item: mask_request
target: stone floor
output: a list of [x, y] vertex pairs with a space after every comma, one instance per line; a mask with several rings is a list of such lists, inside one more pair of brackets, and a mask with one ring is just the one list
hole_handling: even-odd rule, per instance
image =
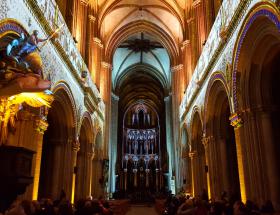
[[131, 205], [130, 210], [128, 211], [126, 215], [157, 215], [157, 213], [154, 207], [153, 206], [141, 205]]

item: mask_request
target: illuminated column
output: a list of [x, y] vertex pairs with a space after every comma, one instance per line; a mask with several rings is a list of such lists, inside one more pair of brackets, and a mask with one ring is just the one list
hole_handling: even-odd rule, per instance
[[100, 91], [101, 97], [102, 97], [105, 104], [105, 133], [104, 138], [105, 136], [104, 143], [104, 147], [105, 145], [104, 152], [106, 157], [103, 158], [108, 158], [108, 148], [110, 133], [111, 110], [111, 72], [112, 68], [111, 65], [105, 62], [102, 62], [102, 67], [100, 81]]
[[197, 29], [197, 44], [198, 56], [201, 54], [203, 45], [205, 43], [206, 39], [206, 32], [205, 15], [205, 8], [204, 1], [198, 0], [194, 2], [193, 7], [195, 12]]
[[85, 58], [86, 40], [86, 36], [87, 18], [87, 12], [88, 0], [80, 0], [80, 3], [78, 4], [77, 15], [78, 16], [76, 28], [76, 39], [78, 43], [78, 48], [80, 52], [82, 57]]
[[206, 162], [205, 162], [208, 169], [207, 174], [206, 172], [207, 176], [207, 184], [208, 198], [211, 199], [211, 187], [210, 182], [209, 167], [209, 147], [210, 137], [203, 137], [202, 140], [202, 144], [204, 145], [205, 153], [205, 158]]
[[118, 129], [118, 107], [119, 97], [112, 93], [111, 94], [111, 122], [107, 125], [109, 126], [110, 125], [111, 126], [110, 131], [109, 151], [110, 158], [109, 163], [110, 161], [109, 170], [109, 184], [110, 188], [109, 192], [113, 193], [114, 191], [115, 193], [116, 183], [115, 178], [116, 172], [116, 168], [115, 170], [116, 165], [117, 155]]
[[87, 41], [86, 56], [86, 63], [91, 74], [93, 73], [95, 68], [94, 67], [94, 51], [93, 53], [94, 45], [94, 27], [96, 20], [96, 19], [93, 15], [89, 14], [88, 17], [87, 37]]
[[197, 156], [197, 153], [195, 152], [191, 152], [190, 151], [189, 156], [191, 160], [191, 169], [192, 185], [192, 195], [195, 196], [197, 187], [196, 186], [196, 181], [195, 177], [196, 177], [195, 171], [196, 171], [195, 163], [194, 158], [195, 160], [195, 156]]
[[180, 156], [179, 138], [180, 125], [179, 114], [179, 108], [181, 100], [180, 95], [182, 95], [180, 86], [181, 80], [182, 82], [181, 78], [183, 75], [183, 65], [182, 64], [175, 66], [171, 69], [172, 73], [172, 109], [173, 125], [172, 123], [173, 129], [173, 134], [174, 140], [173, 138], [174, 155], [173, 155], [175, 159], [175, 180], [176, 192], [179, 191], [182, 185], [182, 180], [180, 180], [180, 179], [182, 175], [180, 172], [179, 158]]
[[173, 138], [172, 139], [173, 134], [172, 129], [171, 114], [172, 116], [171, 105], [171, 95], [168, 96], [164, 98], [165, 105], [165, 109], [166, 115], [165, 113], [166, 125], [166, 143], [169, 160], [168, 165], [169, 163], [168, 172], [169, 170], [168, 181], [168, 186], [169, 190], [171, 190], [171, 186], [170, 182], [171, 182], [172, 173], [174, 169], [175, 164], [174, 157]]
[[190, 40], [185, 40], [182, 45], [183, 57], [184, 55], [183, 64], [185, 69], [184, 70], [184, 78], [183, 91], [181, 92], [185, 93], [184, 92], [187, 87], [187, 86], [191, 79], [192, 75], [192, 64], [191, 59], [192, 61], [191, 54], [191, 47]]
[[86, 160], [87, 158], [86, 163], [87, 167], [86, 174], [86, 181], [85, 185], [86, 187], [85, 191], [86, 189], [86, 194], [87, 196], [91, 196], [92, 182], [92, 175], [93, 165], [92, 165], [94, 154], [93, 152], [88, 152], [87, 155]]
[[193, 18], [191, 18], [187, 20], [188, 27], [190, 34], [190, 42], [191, 64], [191, 70], [192, 74], [194, 70], [195, 69], [198, 58], [199, 57], [197, 47], [197, 30], [195, 23], [195, 19]]
[[103, 45], [100, 39], [96, 37], [94, 37], [93, 40], [94, 44], [93, 49], [93, 69], [91, 75], [93, 81], [96, 85], [99, 90], [100, 88], [100, 81], [101, 65], [101, 61]]
[[77, 166], [76, 168], [77, 160], [77, 154], [80, 148], [80, 144], [78, 140], [72, 142], [72, 151], [71, 155], [72, 167], [71, 171], [72, 175], [72, 188], [71, 197], [71, 201], [72, 205], [74, 202], [75, 190], [76, 174], [77, 169], [76, 171]]
[[244, 171], [243, 152], [242, 143], [244, 143], [243, 139], [245, 135], [243, 130], [242, 127], [243, 122], [241, 118], [238, 114], [234, 113], [230, 118], [231, 124], [234, 128], [235, 133], [236, 147], [237, 157], [238, 167], [240, 186], [241, 198], [244, 203], [245, 203], [247, 199], [246, 188]]
[[39, 133], [33, 138], [36, 139], [37, 145], [37, 149], [33, 159], [34, 167], [34, 180], [33, 185], [32, 200], [37, 200], [38, 196], [39, 183], [40, 173], [41, 163], [42, 153], [43, 135], [46, 130], [48, 126], [48, 124], [44, 119], [40, 118], [38, 118], [35, 122], [35, 130]]

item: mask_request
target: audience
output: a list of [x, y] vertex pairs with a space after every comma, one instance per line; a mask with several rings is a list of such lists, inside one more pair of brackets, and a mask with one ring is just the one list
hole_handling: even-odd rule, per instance
[[72, 205], [63, 195], [59, 200], [53, 201], [49, 199], [43, 199], [39, 202], [40, 201], [31, 201], [33, 202], [27, 200], [19, 201], [14, 202], [8, 210], [3, 215], [112, 215], [113, 213], [110, 207], [108, 202], [101, 198], [92, 200], [90, 199], [82, 199], [77, 201], [75, 205]]
[[202, 195], [196, 198], [191, 198], [190, 196], [182, 195], [175, 196], [173, 195], [169, 195], [166, 200], [165, 205], [165, 209], [162, 215], [253, 215], [270, 214], [274, 214], [274, 209], [271, 201], [268, 201], [263, 205], [259, 208], [255, 203], [249, 200], [245, 204], [235, 195], [229, 196], [225, 191], [221, 195], [220, 200], [208, 200], [207, 194], [204, 189]]

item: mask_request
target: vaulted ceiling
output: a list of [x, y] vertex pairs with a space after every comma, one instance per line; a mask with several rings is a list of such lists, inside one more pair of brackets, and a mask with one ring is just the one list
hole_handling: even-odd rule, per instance
[[184, 22], [184, 11], [186, 3], [185, 4], [186, 0], [119, 0], [99, 0], [98, 2], [100, 10], [99, 15], [99, 28], [101, 31], [101, 36], [104, 42], [108, 42], [117, 31], [126, 26], [138, 21], [147, 21], [153, 25], [160, 28], [167, 34], [176, 42], [180, 42], [183, 40]]

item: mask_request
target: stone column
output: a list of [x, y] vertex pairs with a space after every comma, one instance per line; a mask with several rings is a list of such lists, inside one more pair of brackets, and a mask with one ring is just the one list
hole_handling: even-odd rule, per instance
[[76, 167], [77, 163], [77, 154], [80, 148], [80, 144], [78, 140], [74, 140], [72, 143], [71, 161], [72, 163], [71, 168], [72, 166], [71, 170], [72, 178], [72, 184], [71, 199], [71, 203], [74, 203], [75, 189], [76, 176], [77, 170], [76, 171], [77, 165]]
[[88, 16], [87, 36], [87, 40], [86, 57], [86, 63], [91, 74], [94, 70], [94, 51], [93, 53], [94, 45], [94, 34], [95, 36], [94, 30], [94, 26], [96, 21], [96, 17], [95, 17], [90, 13]]
[[148, 189], [149, 185], [149, 177], [150, 169], [147, 169], [145, 170], [146, 174], [146, 186]]
[[137, 171], [138, 173], [137, 169], [133, 169], [134, 179], [134, 187], [137, 187], [138, 183], [137, 185]]
[[170, 191], [171, 189], [171, 183], [170, 185], [172, 175], [174, 168], [175, 164], [174, 157], [173, 138], [172, 139], [173, 135], [171, 120], [171, 113], [172, 115], [171, 106], [171, 97], [170, 95], [164, 98], [165, 104], [165, 110], [166, 128], [166, 144], [169, 161], [168, 162], [169, 166], [168, 168], [169, 172], [168, 179], [168, 187]]
[[93, 161], [94, 153], [92, 152], [88, 152], [87, 155], [86, 160], [87, 158], [86, 163], [86, 181], [85, 186], [86, 186], [85, 190], [86, 192], [86, 196], [91, 196], [92, 184], [92, 179], [93, 167], [92, 163]]
[[197, 170], [195, 163], [194, 158], [195, 160], [195, 156], [197, 156], [197, 153], [195, 152], [191, 152], [190, 151], [189, 156], [191, 160], [191, 170], [192, 186], [192, 195], [195, 196], [196, 196], [197, 188], [196, 177], [195, 179], [196, 175], [196, 168]]
[[204, 145], [205, 153], [205, 163], [207, 167], [207, 169], [208, 169], [206, 173], [207, 177], [207, 186], [208, 198], [211, 199], [211, 187], [210, 180], [209, 165], [209, 147], [210, 137], [208, 137], [204, 136], [202, 139], [202, 144]]
[[181, 64], [176, 66], [172, 67], [171, 72], [172, 70], [172, 112], [173, 124], [172, 122], [173, 130], [173, 143], [175, 160], [175, 180], [176, 192], [180, 190], [182, 186], [180, 178], [181, 176], [179, 165], [180, 150], [179, 143], [180, 119], [179, 121], [179, 108], [181, 100], [181, 98], [183, 94], [180, 87], [181, 78], [183, 74], [183, 65]]
[[193, 3], [193, 8], [195, 12], [197, 29], [197, 42], [198, 58], [202, 51], [203, 43], [205, 42], [206, 38], [206, 33], [205, 16], [205, 8], [204, 1], [198, 0]]
[[93, 81], [96, 85], [99, 90], [100, 88], [100, 79], [101, 67], [101, 63], [102, 53], [103, 45], [100, 39], [96, 37], [94, 37], [93, 40], [94, 44], [93, 49], [93, 69], [91, 75]]
[[185, 91], [191, 79], [192, 73], [192, 64], [191, 59], [192, 61], [191, 54], [191, 45], [190, 40], [185, 40], [182, 45], [183, 57], [184, 55], [183, 64], [185, 69], [184, 70], [184, 87], [183, 92]]
[[276, 135], [272, 132], [277, 132], [273, 129], [272, 125], [272, 121], [273, 113], [266, 111], [262, 111], [261, 113], [260, 111], [262, 138], [262, 143], [266, 146], [262, 147], [264, 148], [264, 155], [266, 166], [265, 171], [266, 169], [267, 176], [268, 186], [270, 194], [270, 199], [274, 205], [275, 209], [279, 210], [280, 208], [280, 181], [279, 183], [280, 175], [278, 166], [280, 165], [279, 162], [279, 158], [275, 151], [276, 147], [275, 144], [279, 144], [278, 140], [274, 141], [274, 136]]
[[227, 152], [226, 143], [225, 139], [224, 139], [220, 137], [218, 140], [218, 144], [220, 157], [220, 170], [222, 177], [222, 183], [221, 185], [224, 192], [225, 190], [228, 194], [230, 190], [229, 178], [228, 171], [232, 171], [228, 169], [228, 163]]
[[82, 57], [85, 58], [86, 40], [86, 36], [87, 18], [87, 12], [88, 0], [80, 0], [80, 4], [78, 5], [77, 16], [78, 16], [76, 30], [76, 37], [78, 44], [78, 48], [80, 52]]
[[109, 125], [111, 126], [110, 131], [109, 151], [110, 158], [109, 173], [109, 187], [110, 185], [109, 191], [110, 193], [114, 193], [115, 192], [116, 184], [116, 177], [115, 179], [116, 171], [116, 165], [117, 155], [118, 129], [118, 107], [119, 97], [112, 93], [111, 94], [111, 121]]
[[124, 191], [128, 190], [127, 189], [127, 169], [124, 169]]
[[239, 176], [240, 186], [241, 198], [243, 202], [246, 202], [247, 198], [245, 176], [244, 168], [244, 164], [243, 151], [244, 149], [242, 145], [244, 143], [243, 139], [245, 135], [243, 130], [242, 127], [243, 122], [240, 116], [240, 115], [236, 114], [231, 115], [230, 119], [231, 123], [231, 124], [234, 128], [235, 134], [236, 145], [237, 159]]
[[34, 169], [34, 180], [33, 185], [32, 200], [37, 200], [38, 196], [39, 184], [40, 174], [41, 162], [42, 154], [43, 136], [48, 126], [48, 124], [45, 119], [41, 118], [37, 118], [35, 122], [35, 130], [38, 132], [34, 139], [36, 139], [37, 145], [37, 149], [33, 159]]

